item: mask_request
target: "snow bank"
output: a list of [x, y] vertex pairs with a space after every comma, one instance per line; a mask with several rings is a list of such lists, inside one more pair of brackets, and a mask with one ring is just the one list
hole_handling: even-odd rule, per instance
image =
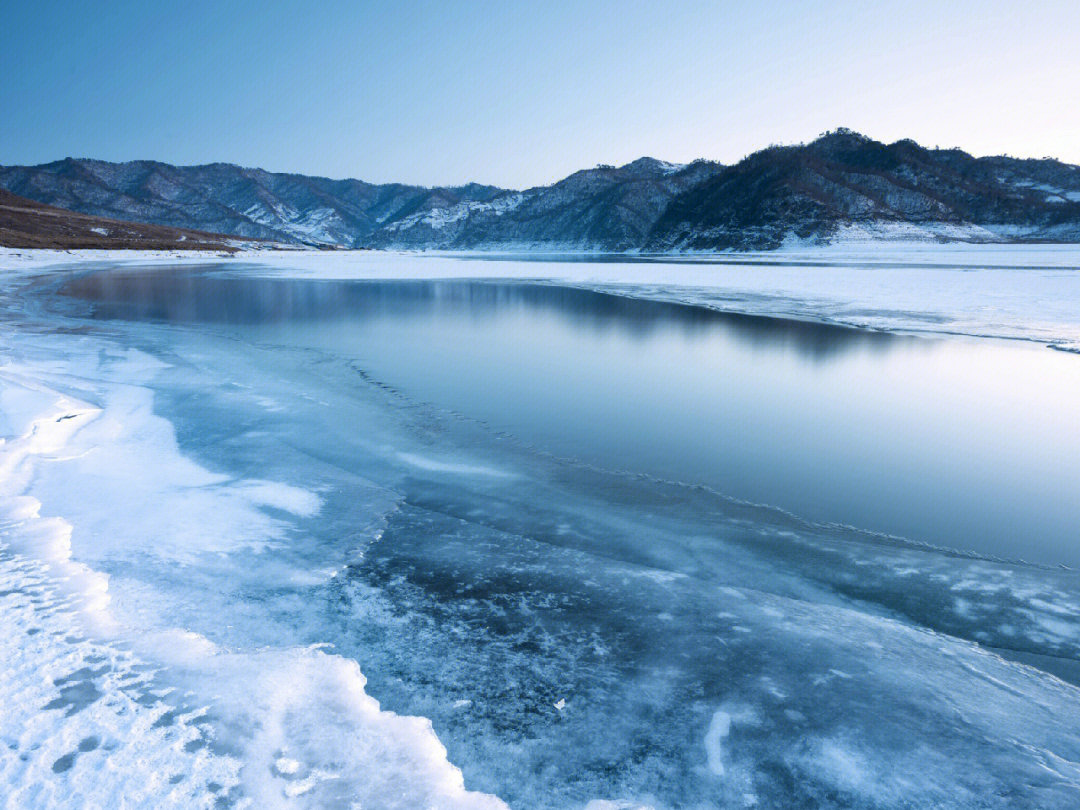
[[212, 807], [224, 801], [238, 807], [500, 808], [496, 797], [469, 792], [427, 719], [386, 713], [365, 691], [365, 679], [357, 663], [314, 648], [226, 649], [168, 622], [150, 585], [117, 610], [108, 577], [91, 567], [94, 562], [171, 572], [177, 588], [194, 572], [230, 555], [255, 568], [262, 564], [259, 552], [282, 538], [286, 526], [263, 507], [305, 517], [321, 508], [318, 495], [280, 482], [230, 478], [204, 469], [180, 453], [171, 424], [154, 414], [151, 392], [143, 386], [162, 366], [144, 354], [82, 336], [21, 332], [0, 337], [0, 635], [0, 807]]

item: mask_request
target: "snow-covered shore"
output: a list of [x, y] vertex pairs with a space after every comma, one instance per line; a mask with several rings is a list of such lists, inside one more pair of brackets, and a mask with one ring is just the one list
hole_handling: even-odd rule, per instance
[[[0, 808], [57, 807], [307, 807], [309, 792], [326, 782], [359, 805], [369, 806], [383, 795], [402, 796], [400, 805], [493, 810], [505, 805], [492, 796], [469, 792], [427, 719], [385, 712], [365, 691], [365, 678], [356, 662], [301, 643], [237, 651], [179, 626], [150, 606], [152, 590], [136, 576], [125, 586], [101, 570], [103, 559], [123, 560], [148, 578], [162, 563], [189, 576], [201, 566], [220, 566], [227, 554], [254, 555], [284, 539], [286, 522], [266, 511], [293, 519], [317, 513], [321, 499], [308, 490], [270, 480], [237, 480], [202, 467], [181, 452], [172, 423], [154, 413], [154, 392], [146, 385], [168, 366], [148, 355], [98, 336], [49, 333], [9, 315], [0, 338], [0, 712]], [[0, 296], [12, 294], [11, 277], [0, 273]], [[166, 255], [137, 255], [135, 261], [166, 261]], [[294, 720], [307, 717], [329, 719], [315, 726]], [[365, 772], [376, 761], [382, 764], [378, 779]], [[223, 728], [238, 736], [225, 743]]]

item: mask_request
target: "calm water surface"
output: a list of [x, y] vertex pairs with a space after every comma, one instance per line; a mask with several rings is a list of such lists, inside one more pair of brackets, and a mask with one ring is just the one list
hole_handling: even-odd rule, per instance
[[366, 374], [404, 395], [485, 423], [550, 453], [595, 465], [709, 487], [736, 498], [780, 507], [809, 520], [840, 523], [981, 554], [1053, 564], [1080, 565], [1080, 431], [1075, 413], [1080, 396], [1080, 358], [1024, 342], [895, 335], [793, 321], [737, 315], [538, 283], [482, 281], [331, 282], [230, 277], [217, 272], [100, 272], [67, 284], [66, 294], [92, 302], [96, 318], [196, 323], [263, 344], [318, 349], [354, 359]]

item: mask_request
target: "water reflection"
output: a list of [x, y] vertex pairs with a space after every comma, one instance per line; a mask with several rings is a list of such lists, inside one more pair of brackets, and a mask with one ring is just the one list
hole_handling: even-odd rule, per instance
[[70, 307], [99, 318], [174, 324], [196, 324], [260, 346], [313, 349], [398, 390], [408, 399], [464, 415], [546, 451], [600, 466], [708, 486], [740, 499], [775, 505], [812, 520], [831, 521], [995, 556], [1080, 565], [1075, 536], [1080, 520], [1080, 436], [1075, 427], [1075, 400], [1080, 391], [1080, 367], [1075, 358], [1019, 342], [903, 336], [804, 322], [742, 315], [529, 281], [335, 281], [243, 278], [212, 267], [200, 272], [169, 270], [102, 272], [72, 280], [62, 290]]
[[435, 315], [453, 315], [477, 319], [488, 318], [517, 308], [547, 313], [600, 333], [612, 331], [643, 339], [659, 331], [675, 331], [692, 338], [718, 333], [752, 347], [789, 349], [811, 359], [824, 359], [855, 348], [885, 350], [906, 337], [817, 323], [724, 312], [675, 303], [640, 299], [580, 288], [539, 283], [459, 280], [447, 281], [326, 281], [227, 277], [186, 270], [165, 270], [148, 272], [103, 272], [78, 278], [62, 288], [65, 295], [93, 301], [96, 318], [173, 322], [212, 322], [239, 325], [266, 325], [275, 323], [387, 317], [425, 319]]

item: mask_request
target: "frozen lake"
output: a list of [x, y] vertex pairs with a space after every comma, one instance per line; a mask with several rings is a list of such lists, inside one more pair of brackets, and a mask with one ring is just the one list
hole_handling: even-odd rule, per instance
[[63, 293], [93, 302], [95, 316], [177, 324], [205, 323], [240, 340], [322, 352], [359, 364], [372, 378], [414, 400], [476, 420], [551, 453], [607, 468], [708, 487], [738, 499], [775, 506], [816, 522], [836, 522], [955, 549], [1008, 558], [1080, 567], [1080, 496], [1080, 436], [1076, 416], [1080, 369], [1077, 357], [1028, 342], [907, 336], [769, 317], [756, 317], [578, 288], [514, 281], [330, 281], [225, 277], [211, 272], [153, 271], [91, 275], [65, 287]]
[[116, 267], [84, 263], [6, 276], [0, 340], [0, 550], [1, 778], [13, 803], [108, 804], [121, 795], [152, 806], [471, 808], [1072, 808], [1080, 804], [1080, 497], [1080, 356], [1046, 347], [1073, 345], [1076, 277], [1067, 254], [1005, 251], [1004, 268], [958, 250], [942, 259], [863, 265], [841, 256], [801, 264], [578, 264], [368, 256]]

